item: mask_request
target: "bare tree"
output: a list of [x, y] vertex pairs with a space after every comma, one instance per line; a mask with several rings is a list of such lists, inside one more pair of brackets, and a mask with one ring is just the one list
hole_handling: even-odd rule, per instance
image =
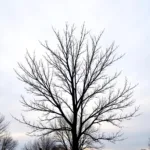
[[41, 43], [41, 44], [47, 51], [42, 61], [37, 61], [35, 54], [33, 58], [28, 52], [25, 58], [28, 66], [26, 68], [22, 63], [18, 63], [20, 71], [16, 71], [20, 80], [28, 85], [27, 91], [33, 94], [36, 98], [36, 99], [29, 101], [22, 97], [22, 105], [27, 108], [28, 111], [35, 111], [43, 113], [36, 122], [29, 122], [23, 115], [21, 120], [17, 120], [27, 125], [31, 128], [30, 135], [38, 135], [57, 134], [57, 139], [64, 144], [65, 147], [72, 150], [81, 150], [87, 147], [95, 147], [95, 143], [100, 143], [100, 147], [103, 140], [114, 142], [120, 139], [122, 134], [119, 132], [110, 134], [110, 133], [107, 134], [100, 130], [101, 124], [107, 123], [117, 127], [121, 127], [120, 122], [133, 118], [138, 110], [137, 106], [130, 112], [125, 109], [130, 108], [135, 102], [131, 99], [133, 92], [135, 86], [131, 86], [126, 79], [124, 85], [122, 88], [116, 86], [116, 81], [120, 74], [115, 72], [114, 75], [110, 75], [107, 71], [110, 66], [124, 55], [118, 56], [116, 54], [116, 50], [117, 48], [113, 42], [105, 51], [100, 47], [99, 43], [103, 32], [98, 36], [93, 36], [86, 30], [84, 24], [79, 37], [75, 35], [75, 28], [73, 25], [70, 29], [67, 24], [62, 37], [59, 31], [54, 30], [54, 32], [58, 41], [58, 46], [56, 50], [51, 49], [46, 40], [45, 44]]
[[150, 150], [150, 137], [148, 140], [148, 149]]
[[5, 121], [5, 117], [2, 115], [0, 115], [0, 139], [3, 137], [8, 125], [7, 121], [6, 123]]
[[52, 148], [53, 148], [55, 144], [54, 140], [53, 140], [49, 137], [43, 137], [39, 139], [34, 141], [33, 143], [30, 142], [24, 146], [23, 150], [41, 150], [39, 149], [44, 150], [52, 150]]
[[4, 135], [4, 138], [3, 136], [0, 142], [0, 149], [3, 150], [14, 150], [15, 149], [17, 145], [17, 141], [16, 141], [10, 136], [11, 135], [7, 133], [7, 134]]
[[62, 145], [56, 145], [51, 149], [54, 150], [65, 150], [65, 147]]
[[17, 145], [17, 141], [13, 140], [13, 139], [10, 135], [7, 130], [9, 123], [5, 121], [5, 117], [2, 115], [0, 115], [0, 150], [14, 150], [15, 149]]

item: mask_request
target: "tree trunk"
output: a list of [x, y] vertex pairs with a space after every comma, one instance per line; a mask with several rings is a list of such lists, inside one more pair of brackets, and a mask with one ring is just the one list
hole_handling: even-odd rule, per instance
[[72, 141], [73, 139], [72, 143], [73, 145], [72, 146], [72, 150], [79, 150], [78, 140], [77, 136], [77, 132], [76, 127], [77, 121], [76, 117], [77, 119], [76, 114], [75, 112], [74, 122], [72, 130]]
[[73, 145], [72, 150], [79, 150], [78, 143], [78, 141], [76, 135], [73, 135]]

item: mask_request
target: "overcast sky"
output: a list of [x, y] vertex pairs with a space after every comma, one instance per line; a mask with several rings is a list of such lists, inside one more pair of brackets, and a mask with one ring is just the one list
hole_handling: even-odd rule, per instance
[[149, 122], [150, 114], [150, 76], [150, 0], [67, 0], [1, 0], [0, 3], [0, 112], [6, 116], [6, 120], [11, 121], [9, 128], [12, 134], [12, 136], [20, 142], [18, 149], [29, 139], [25, 134], [28, 128], [12, 119], [10, 114], [19, 117], [23, 109], [19, 101], [21, 94], [25, 95], [24, 85], [19, 81], [18, 81], [12, 68], [17, 68], [17, 61], [22, 62], [27, 48], [31, 53], [35, 50], [36, 53], [40, 54], [44, 52], [38, 41], [48, 40], [50, 45], [55, 45], [54, 38], [55, 38], [51, 27], [53, 26], [57, 29], [62, 29], [67, 21], [70, 24], [74, 23], [78, 28], [85, 22], [87, 28], [91, 29], [92, 33], [97, 34], [105, 28], [102, 45], [106, 46], [115, 40], [116, 44], [119, 45], [118, 53], [126, 53], [125, 57], [116, 65], [117, 69], [123, 71], [123, 75], [128, 77], [129, 81], [134, 84], [139, 83], [139, 86], [135, 89], [134, 96], [136, 100], [136, 104], [141, 106], [140, 112], [142, 112], [142, 115], [130, 121], [125, 123], [124, 135], [128, 140], [114, 144], [106, 143], [105, 150], [139, 150], [147, 147], [148, 139], [150, 136], [150, 120]]

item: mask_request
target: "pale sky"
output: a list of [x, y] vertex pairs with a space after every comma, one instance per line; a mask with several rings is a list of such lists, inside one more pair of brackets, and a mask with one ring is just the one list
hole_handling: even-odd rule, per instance
[[27, 48], [31, 54], [34, 50], [38, 55], [44, 52], [38, 41], [48, 40], [50, 45], [55, 45], [54, 38], [55, 38], [51, 27], [53, 26], [57, 29], [63, 29], [67, 21], [70, 24], [74, 23], [78, 28], [85, 22], [87, 28], [96, 34], [105, 29], [105, 32], [103, 36], [102, 45], [106, 46], [115, 40], [116, 44], [119, 45], [118, 53], [126, 53], [124, 58], [116, 64], [116, 68], [123, 71], [123, 76], [128, 77], [129, 81], [134, 84], [139, 83], [139, 86], [135, 89], [134, 96], [136, 100], [136, 104], [141, 106], [140, 111], [142, 115], [132, 120], [125, 123], [124, 136], [128, 138], [126, 140], [115, 144], [105, 143], [105, 150], [139, 150], [143, 148], [147, 148], [148, 139], [150, 136], [150, 123], [148, 118], [150, 118], [150, 61], [150, 0], [79, 0], [26, 0], [1, 0], [0, 3], [0, 112], [5, 115], [7, 121], [11, 121], [9, 129], [13, 137], [19, 141], [18, 150], [30, 138], [25, 135], [28, 128], [13, 119], [10, 114], [19, 117], [22, 112], [22, 108], [19, 100], [21, 100], [20, 96], [21, 94], [25, 95], [24, 85], [16, 77], [13, 68], [17, 68], [17, 62], [24, 62], [24, 55]]

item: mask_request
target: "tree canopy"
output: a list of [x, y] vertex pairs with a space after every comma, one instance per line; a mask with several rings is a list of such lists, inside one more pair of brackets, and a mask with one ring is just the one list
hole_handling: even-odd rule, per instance
[[102, 32], [97, 36], [92, 36], [90, 32], [86, 30], [84, 24], [81, 29], [80, 36], [76, 35], [74, 26], [70, 27], [67, 24], [62, 35], [59, 31], [53, 30], [58, 42], [56, 49], [52, 49], [47, 42], [41, 44], [47, 51], [41, 60], [37, 60], [36, 56], [31, 56], [28, 52], [25, 57], [27, 66], [20, 63], [18, 63], [20, 70], [17, 70], [16, 72], [20, 80], [28, 85], [27, 88], [27, 92], [29, 92], [35, 96], [35, 100], [28, 100], [22, 97], [22, 104], [29, 111], [36, 111], [42, 114], [36, 122], [28, 121], [24, 115], [22, 118], [17, 120], [27, 125], [31, 128], [30, 135], [45, 135], [54, 134], [57, 140], [63, 144], [66, 149], [77, 150], [82, 150], [86, 148], [97, 148], [96, 143], [99, 143], [99, 147], [101, 147], [104, 140], [112, 142], [119, 140], [122, 134], [119, 132], [108, 134], [101, 131], [101, 124], [107, 123], [117, 127], [121, 127], [120, 122], [131, 119], [135, 116], [138, 110], [138, 107], [134, 107], [129, 113], [126, 109], [131, 107], [135, 103], [132, 99], [133, 90], [135, 86], [132, 86], [126, 79], [122, 88], [116, 86], [116, 82], [121, 72], [114, 72], [114, 75], [110, 75], [107, 71], [108, 68], [121, 58], [123, 55], [118, 56], [116, 53], [117, 48], [114, 43], [105, 49], [100, 46], [100, 42], [103, 32]]

